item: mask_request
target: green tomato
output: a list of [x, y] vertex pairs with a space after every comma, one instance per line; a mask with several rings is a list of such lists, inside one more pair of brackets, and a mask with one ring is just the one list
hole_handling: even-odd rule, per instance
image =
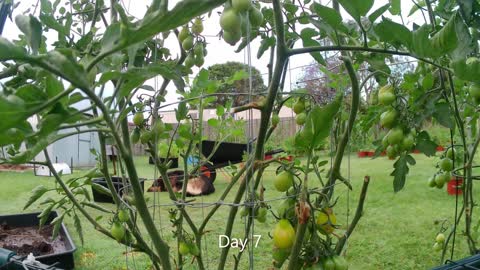
[[187, 26], [184, 26], [181, 30], [178, 35], [178, 39], [180, 42], [181, 43], [188, 37], [191, 35]]
[[251, 9], [249, 13], [249, 19], [252, 26], [256, 27], [261, 26], [264, 20], [264, 17], [261, 11], [255, 7]]
[[386, 92], [387, 93], [383, 93], [379, 94], [378, 99], [380, 104], [385, 105], [389, 105], [393, 103], [395, 101], [396, 97], [394, 93]]
[[205, 61], [203, 55], [198, 55], [197, 57], [196, 55], [194, 62], [195, 60], [195, 66], [199, 67], [203, 66], [203, 65]]
[[278, 114], [273, 114], [271, 120], [271, 125], [275, 127], [279, 124], [280, 120], [280, 118]]
[[153, 139], [153, 133], [149, 131], [145, 131], [141, 132], [140, 138], [140, 142], [143, 144], [147, 144], [149, 142]]
[[442, 174], [438, 174], [435, 176], [435, 180], [437, 188], [443, 188], [444, 184], [449, 181], [450, 177], [451, 176], [447, 173], [440, 173]]
[[429, 187], [436, 187], [436, 185], [437, 185], [435, 180], [435, 176], [433, 176], [429, 178], [428, 183]]
[[110, 232], [113, 237], [118, 241], [122, 241], [125, 236], [125, 232], [126, 232], [125, 228], [119, 223], [118, 222], [114, 222], [112, 225]]
[[469, 88], [469, 93], [470, 95], [474, 100], [477, 104], [479, 104], [480, 98], [480, 85], [476, 84], [472, 84]]
[[252, 7], [252, 3], [251, 0], [232, 0], [231, 2], [234, 10], [239, 13], [247, 11]]
[[299, 100], [294, 104], [293, 109], [296, 114], [300, 114], [301, 113], [305, 110], [305, 103], [304, 101], [300, 99], [301, 100]]
[[307, 116], [305, 112], [303, 112], [298, 114], [297, 113], [295, 120], [296, 120], [296, 124], [301, 126], [305, 124]]
[[137, 126], [139, 126], [143, 125], [144, 120], [144, 116], [142, 112], [138, 112], [134, 115], [133, 119], [133, 123]]
[[442, 244], [444, 243], [446, 238], [444, 234], [443, 233], [439, 233], [436, 237], [436, 242], [438, 243], [442, 243]]
[[200, 251], [196, 244], [195, 243], [191, 243], [189, 246], [189, 253], [194, 256], [198, 256], [200, 255]]
[[387, 135], [388, 139], [387, 140], [390, 145], [396, 145], [402, 142], [404, 137], [404, 135], [403, 130], [399, 127], [397, 127], [390, 130]]
[[194, 47], [194, 50], [193, 50], [195, 57], [202, 56], [203, 58], [204, 54], [204, 44], [201, 42], [197, 42]]
[[413, 134], [412, 133], [408, 133], [404, 138], [402, 142], [402, 149], [409, 151], [410, 150], [413, 148], [415, 142], [415, 138]]
[[239, 33], [240, 37], [241, 35], [241, 18], [239, 14], [233, 9], [225, 9], [222, 14], [220, 18], [220, 25], [223, 30], [232, 33]]
[[332, 258], [326, 258], [323, 263], [323, 266], [325, 270], [335, 270], [335, 263]]
[[140, 129], [137, 127], [133, 129], [130, 136], [130, 141], [134, 144], [138, 143], [140, 139]]
[[441, 251], [443, 248], [443, 244], [436, 242], [433, 246], [433, 250], [439, 252], [437, 251]]
[[234, 46], [241, 38], [241, 31], [236, 31], [232, 32], [224, 30], [223, 34], [223, 38], [225, 42], [226, 42], [232, 46]]
[[446, 153], [446, 157], [453, 160], [455, 155], [455, 150], [453, 148], [449, 148]]
[[275, 247], [282, 249], [286, 249], [292, 247], [293, 244], [295, 239], [295, 231], [293, 227], [288, 220], [284, 219], [281, 219], [276, 225], [273, 231], [273, 239]]
[[130, 216], [127, 209], [120, 209], [118, 213], [118, 217], [119, 221], [124, 222], [128, 222], [130, 218]]
[[287, 191], [293, 184], [294, 183], [294, 179], [293, 174], [287, 171], [283, 171], [275, 177], [274, 182], [273, 181], [274, 186], [278, 191], [283, 192]]
[[397, 156], [397, 152], [394, 146], [393, 145], [389, 145], [386, 149], [386, 153], [388, 158], [393, 159]]
[[193, 36], [189, 35], [182, 43], [182, 48], [186, 51], [188, 51], [192, 49], [194, 45], [194, 40]]
[[343, 256], [335, 256], [331, 259], [334, 261], [335, 265], [335, 270], [347, 270], [348, 268], [348, 264], [346, 260]]
[[159, 118], [154, 125], [152, 129], [152, 130], [155, 134], [156, 135], [162, 134], [165, 130], [165, 125]]
[[184, 256], [189, 254], [190, 252], [190, 248], [188, 244], [184, 242], [180, 242], [178, 248], [179, 253]]
[[283, 249], [276, 247], [274, 247], [272, 252], [272, 256], [273, 260], [280, 264], [283, 264], [286, 260], [290, 254], [290, 249]]
[[383, 112], [380, 118], [380, 125], [387, 128], [392, 128], [394, 124], [398, 114], [396, 110], [393, 109]]
[[191, 28], [193, 34], [198, 35], [202, 33], [204, 29], [203, 24], [201, 18], [196, 18]]
[[447, 158], [443, 158], [440, 163], [440, 167], [443, 171], [448, 172], [452, 171], [453, 169], [453, 161], [451, 159]]
[[190, 68], [194, 66], [195, 62], [194, 54], [191, 52], [190, 52], [185, 59], [184, 63], [187, 68]]

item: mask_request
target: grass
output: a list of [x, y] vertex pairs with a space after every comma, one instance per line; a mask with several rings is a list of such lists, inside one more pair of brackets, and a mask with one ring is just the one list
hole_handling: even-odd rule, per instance
[[[347, 205], [350, 206], [350, 221], [357, 203], [358, 195], [364, 175], [371, 175], [371, 182], [366, 201], [364, 215], [348, 243], [346, 256], [352, 269], [427, 269], [440, 264], [440, 253], [432, 251], [435, 237], [441, 226], [434, 223], [438, 220], [447, 220], [451, 224], [454, 217], [455, 197], [447, 194], [445, 190], [432, 189], [427, 186], [427, 180], [435, 171], [436, 158], [427, 158], [422, 155], [415, 155], [418, 164], [411, 168], [405, 189], [394, 195], [391, 173], [393, 162], [384, 158], [372, 159], [360, 159], [352, 155], [345, 158], [343, 174], [352, 178], [353, 191], [348, 192], [344, 185], [337, 188], [338, 203], [334, 208], [338, 221], [343, 226], [337, 231], [341, 232], [347, 223]], [[71, 219], [67, 218], [65, 222], [78, 247], [75, 256], [77, 269], [128, 269], [149, 269], [148, 256], [138, 253], [126, 253], [125, 247], [99, 234], [87, 222], [83, 222], [85, 245], [81, 245]], [[54, 179], [49, 177], [35, 177], [30, 171], [25, 173], [0, 172], [0, 214], [9, 214], [42, 210], [37, 203], [29, 209], [23, 212], [23, 206], [33, 188], [41, 184], [51, 187], [55, 186]], [[218, 235], [223, 233], [229, 208], [224, 205], [210, 221], [205, 239], [205, 263], [208, 269], [215, 269], [220, 253], [218, 245]], [[254, 269], [268, 269], [271, 265], [271, 252], [272, 242], [267, 235], [276, 223], [271, 215], [265, 224], [255, 224], [255, 234], [262, 235], [258, 247], [254, 249]], [[169, 243], [174, 244], [176, 240], [171, 235], [172, 227], [168, 220], [168, 211], [171, 207], [161, 206], [155, 208], [155, 221], [161, 233]], [[228, 183], [227, 179], [219, 172], [215, 185], [217, 191], [212, 195], [195, 198], [201, 202], [215, 202]], [[140, 176], [153, 179], [155, 173], [145, 157], [137, 157], [136, 162]], [[282, 196], [272, 188], [272, 180], [274, 174], [273, 169], [264, 176], [263, 183], [266, 189], [265, 199], [269, 200]], [[465, 239], [461, 234], [461, 226], [456, 241], [454, 260], [468, 255]], [[169, 203], [166, 193], [148, 193], [151, 202], [163, 204]], [[209, 209], [188, 209], [197, 225]], [[237, 220], [232, 237], [243, 238], [244, 224], [243, 220]], [[231, 269], [233, 264], [232, 254], [237, 254], [237, 250], [231, 250], [226, 269]], [[242, 269], [248, 269], [248, 256], [242, 256]], [[109, 217], [103, 217], [99, 222], [107, 226]], [[274, 210], [280, 201], [270, 203]], [[90, 210], [95, 217], [101, 214], [95, 210]], [[234, 192], [225, 200], [232, 201]], [[113, 205], [103, 204], [103, 206], [113, 209]], [[195, 269], [194, 265], [185, 269]], [[78, 171], [72, 176], [79, 175]]]

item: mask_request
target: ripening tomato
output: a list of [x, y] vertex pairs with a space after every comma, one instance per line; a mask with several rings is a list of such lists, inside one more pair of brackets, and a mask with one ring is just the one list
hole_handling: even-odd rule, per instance
[[275, 247], [282, 249], [286, 249], [291, 247], [293, 245], [295, 238], [295, 231], [293, 227], [288, 220], [284, 219], [281, 219], [276, 225], [273, 231], [273, 239]]
[[296, 114], [298, 114], [302, 113], [305, 109], [305, 102], [302, 100], [300, 99], [294, 104], [293, 109]]
[[[393, 103], [396, 99], [396, 96], [393, 90], [393, 87], [389, 86], [384, 86], [388, 88], [384, 88], [380, 89], [379, 93], [378, 94], [378, 100], [380, 104], [385, 105], [389, 105]], [[383, 91], [381, 90], [383, 89]]]
[[256, 27], [261, 26], [264, 20], [264, 17], [261, 11], [258, 9], [254, 7], [249, 12], [249, 20], [252, 26]]
[[453, 148], [449, 148], [446, 153], [446, 157], [453, 160], [455, 155], [455, 150]]
[[317, 226], [321, 233], [326, 234], [331, 234], [335, 229], [334, 225], [335, 226], [337, 222], [336, 216], [335, 215], [331, 209], [327, 208], [317, 214], [316, 222]]

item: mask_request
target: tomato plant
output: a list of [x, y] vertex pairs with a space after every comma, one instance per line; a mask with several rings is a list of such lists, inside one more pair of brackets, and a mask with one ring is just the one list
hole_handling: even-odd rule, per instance
[[[37, 14], [15, 13], [15, 22], [22, 34], [15, 41], [0, 38], [0, 52], [2, 88], [0, 98], [0, 144], [5, 150], [0, 163], [20, 164], [31, 163], [54, 168], [47, 148], [61, 139], [89, 132], [99, 136], [98, 166], [75, 180], [54, 171], [57, 189], [35, 188], [26, 208], [50, 192], [57, 192], [63, 199], [45, 202], [46, 213], [56, 209], [76, 219], [76, 229], [81, 231], [79, 214], [99, 232], [148, 255], [155, 269], [172, 269], [172, 249], [160, 233], [149, 210], [151, 205], [144, 197], [138, 170], [132, 156], [134, 144], [141, 144], [150, 156], [173, 207], [170, 219], [179, 244], [178, 253], [194, 255], [198, 269], [205, 269], [201, 248], [211, 220], [220, 206], [212, 208], [199, 224], [191, 222], [186, 187], [178, 188], [168, 181], [168, 163], [158, 157], [175, 155], [187, 160], [201, 146], [205, 124], [215, 130], [220, 141], [245, 134], [233, 114], [256, 109], [260, 118], [252, 150], [244, 165], [233, 174], [230, 187], [222, 191], [221, 198], [233, 198], [224, 229], [225, 236], [232, 236], [239, 206], [246, 223], [246, 233], [252, 229], [253, 217], [261, 223], [266, 221], [269, 206], [262, 191], [262, 176], [268, 167], [279, 166], [282, 171], [274, 178], [273, 185], [284, 197], [278, 210], [271, 213], [277, 221], [273, 234], [276, 267], [288, 262], [288, 269], [322, 264], [325, 269], [344, 269], [346, 264], [340, 256], [355, 226], [347, 234], [334, 237], [338, 219], [333, 213], [335, 188], [340, 184], [353, 188], [341, 170], [346, 149], [352, 144], [352, 135], [377, 130], [376, 153], [385, 152], [393, 161], [392, 181], [394, 193], [404, 189], [410, 167], [417, 163], [410, 151], [417, 150], [428, 156], [435, 156], [438, 144], [426, 129], [433, 121], [451, 130], [451, 148], [441, 155], [435, 176], [428, 180], [428, 186], [441, 188], [454, 176], [464, 177], [462, 206], [469, 211], [460, 211], [469, 250], [475, 254], [478, 245], [472, 236], [476, 206], [473, 189], [475, 157], [480, 136], [477, 131], [480, 76], [478, 45], [479, 6], [447, 1], [420, 1], [410, 13], [423, 12], [425, 21], [413, 19], [414, 24], [403, 24], [402, 9], [395, 0], [379, 7], [376, 1], [333, 1], [327, 4], [316, 1], [183, 0], [171, 5], [165, 0], [153, 1], [139, 20], [115, 1], [74, 1], [66, 8], [67, 1], [42, 1]], [[221, 93], [221, 86], [244, 85], [249, 73], [242, 69], [227, 78], [209, 79], [209, 69], [202, 67], [209, 61], [207, 28], [213, 20], [221, 29], [217, 36], [242, 53], [253, 42], [259, 46], [255, 56], [267, 62], [267, 84], [261, 96], [233, 106], [233, 96], [240, 93]], [[326, 99], [315, 90], [284, 91], [290, 57], [299, 55], [311, 56], [328, 78], [324, 86]], [[277, 143], [272, 135], [279, 124], [279, 115], [284, 106], [292, 109], [296, 115], [295, 135], [289, 140], [294, 152], [304, 157], [291, 163], [277, 157], [265, 161], [266, 144]], [[128, 205], [128, 211], [115, 213], [98, 206], [89, 197], [86, 187], [96, 187], [91, 180], [102, 175], [108, 186], [101, 191], [110, 194], [118, 210]], [[108, 162], [107, 142], [116, 146], [122, 178], [128, 186], [128, 193], [121, 197], [116, 192]], [[398, 73], [389, 66], [397, 56], [407, 56], [418, 61], [414, 69]], [[210, 164], [210, 157], [200, 155], [197, 165], [184, 162], [183, 176], [195, 174], [201, 165]], [[176, 126], [161, 120], [159, 110], [174, 105]], [[86, 210], [90, 207], [101, 211], [113, 221], [110, 227]], [[224, 269], [232, 249], [228, 246], [221, 250], [217, 269]], [[320, 154], [327, 138], [331, 141], [332, 157], [329, 161]], [[435, 245], [444, 257], [451, 236]], [[204, 108], [215, 107], [214, 116], [203, 122]], [[180, 98], [174, 102], [167, 101], [172, 84]], [[189, 262], [180, 256], [175, 267], [181, 268]], [[341, 56], [332, 70], [330, 55]], [[355, 216], [358, 220], [363, 212], [363, 204], [359, 204]], [[47, 30], [56, 33], [54, 41], [42, 33]], [[368, 179], [359, 194], [365, 201]], [[250, 182], [259, 195], [247, 194]], [[455, 229], [461, 219], [456, 216], [452, 223]], [[159, 79], [163, 82], [151, 86], [150, 81]], [[136, 126], [129, 131], [129, 118]], [[342, 18], [347, 12], [352, 21]], [[75, 106], [84, 101], [86, 108]], [[198, 121], [190, 111], [197, 111]], [[44, 160], [34, 159], [42, 153]], [[111, 19], [104, 18], [107, 9]], [[235, 264], [242, 259], [239, 252]]]

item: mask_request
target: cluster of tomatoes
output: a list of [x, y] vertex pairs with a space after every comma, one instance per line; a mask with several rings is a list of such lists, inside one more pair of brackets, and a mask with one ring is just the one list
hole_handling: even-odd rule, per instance
[[[281, 202], [277, 209], [277, 214], [278, 220], [272, 232], [273, 242], [273, 249], [272, 254], [274, 267], [281, 268], [290, 255], [293, 246], [296, 238], [296, 228], [302, 218], [307, 218], [302, 221], [307, 223], [307, 229], [304, 238], [304, 246], [306, 256], [302, 257], [303, 263], [303, 269], [320, 269], [341, 270], [348, 269], [348, 264], [344, 257], [333, 255], [334, 251], [320, 249], [321, 243], [320, 237], [317, 232], [326, 235], [322, 237], [330, 238], [337, 226], [337, 219], [331, 207], [319, 207], [316, 212], [316, 218], [310, 215], [310, 207], [304, 208], [309, 214], [302, 213], [300, 205], [297, 201], [296, 197], [298, 186], [295, 186], [295, 175], [289, 170], [283, 170], [277, 174], [273, 182], [274, 188], [280, 192], [285, 192], [287, 198]], [[310, 253], [307, 249], [315, 251]]]
[[[254, 207], [253, 211], [253, 215], [256, 220], [261, 223], [265, 223], [266, 221], [268, 210], [268, 205], [264, 203], [262, 203]], [[247, 216], [248, 214], [248, 207], [243, 206], [240, 212], [240, 216], [243, 218]], [[256, 200], [262, 200], [259, 195], [256, 191], [255, 196]]]
[[204, 62], [204, 58], [207, 53], [205, 41], [200, 36], [204, 29], [203, 25], [202, 18], [196, 17], [192, 23], [191, 28], [187, 23], [181, 30], [178, 35], [178, 39], [181, 44], [183, 50], [184, 50], [188, 53], [185, 59], [184, 64], [187, 68], [192, 68], [195, 64], [195, 66], [199, 67], [203, 66]]
[[405, 151], [411, 151], [415, 143], [415, 130], [406, 130], [402, 124], [401, 126], [400, 116], [395, 106], [397, 101], [397, 96], [392, 85], [386, 85], [379, 89], [378, 96], [378, 102], [387, 108], [380, 116], [380, 125], [385, 128], [389, 129], [389, 131], [382, 140], [382, 144], [386, 151], [387, 156], [391, 159], [393, 159]]
[[133, 240], [133, 238], [130, 234], [126, 229], [124, 225], [124, 224], [130, 220], [130, 216], [128, 210], [126, 209], [120, 209], [117, 213], [113, 220], [112, 225], [110, 231], [111, 235], [119, 242], [121, 242], [125, 240], [128, 242]]
[[440, 189], [451, 179], [451, 173], [454, 168], [454, 163], [453, 161], [455, 153], [453, 148], [449, 148], [446, 152], [444, 152], [440, 161], [437, 166], [439, 169], [428, 181], [429, 186], [433, 188], [434, 187], [436, 187]]
[[264, 18], [258, 3], [253, 4], [251, 0], [232, 0], [226, 3], [220, 18], [220, 25], [223, 31], [223, 39], [229, 44], [233, 46], [243, 37], [246, 37], [249, 29], [252, 30], [258, 29], [260, 25], [262, 25]]
[[136, 126], [132, 131], [130, 135], [130, 141], [134, 144], [141, 142], [142, 144], [146, 144], [150, 142], [153, 142], [155, 138], [159, 138], [159, 135], [163, 134], [166, 130], [165, 125], [159, 118], [149, 131], [147, 128], [146, 129], [144, 114], [141, 112], [134, 113], [133, 122]]
[[305, 124], [307, 116], [306, 109], [305, 99], [304, 98], [300, 98], [294, 103], [293, 108], [294, 113], [295, 111], [296, 116], [295, 118], [296, 124], [301, 126]]
[[196, 244], [193, 241], [183, 240], [179, 242], [178, 247], [178, 252], [183, 256], [191, 255], [194, 256], [198, 256], [200, 255], [200, 251]]

